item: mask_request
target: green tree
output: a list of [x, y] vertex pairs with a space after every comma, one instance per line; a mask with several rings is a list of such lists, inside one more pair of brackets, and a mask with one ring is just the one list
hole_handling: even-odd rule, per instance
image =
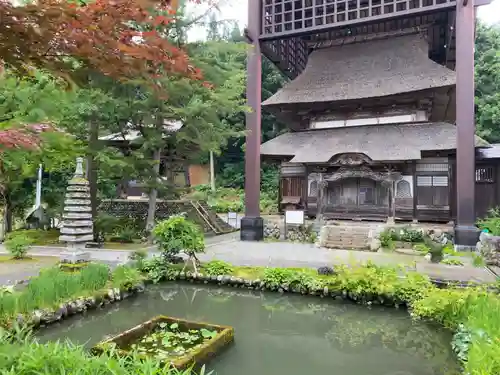
[[500, 142], [500, 27], [497, 25], [489, 26], [479, 23], [477, 27], [475, 58], [475, 68], [476, 124], [477, 134], [492, 142]]
[[[243, 189], [244, 185], [244, 149], [245, 137], [231, 137], [216, 159], [218, 182], [222, 187], [229, 187]], [[267, 58], [263, 57], [262, 64], [262, 97], [264, 101], [281, 88], [285, 81], [285, 78]], [[218, 40], [226, 40], [228, 44], [236, 42], [241, 43], [246, 42], [236, 22], [229, 23], [217, 24], [216, 21], [216, 17], [212, 16], [209, 23], [210, 29], [209, 37]], [[277, 166], [272, 164], [263, 163], [262, 168], [261, 188], [263, 192], [268, 194], [273, 197], [277, 197], [278, 183], [278, 173]], [[263, 142], [275, 137], [287, 129], [276, 118], [273, 114], [263, 111], [261, 129]], [[245, 113], [238, 113], [226, 120], [231, 123], [231, 127], [243, 131], [245, 130]], [[242, 64], [246, 64], [246, 55], [237, 57], [242, 59]], [[229, 34], [230, 40], [226, 39]]]
[[[54, 173], [51, 179], [46, 178], [43, 193], [44, 201], [54, 205], [55, 201], [62, 203], [63, 198], [60, 181], [56, 178], [65, 174], [69, 165], [72, 165], [78, 146], [73, 138], [58, 131], [38, 135], [44, 147], [16, 148], [9, 148], [1, 150], [0, 171], [0, 205], [3, 210], [3, 221], [5, 231], [11, 231], [14, 217], [24, 218], [25, 210], [34, 203], [34, 182], [36, 178], [39, 164], [43, 165], [44, 171]], [[61, 88], [61, 81], [41, 71], [35, 71], [30, 77], [20, 78], [6, 70], [0, 77], [0, 129], [15, 129], [20, 126], [36, 123], [51, 123], [56, 125], [62, 116], [61, 109], [74, 99], [71, 93]]]

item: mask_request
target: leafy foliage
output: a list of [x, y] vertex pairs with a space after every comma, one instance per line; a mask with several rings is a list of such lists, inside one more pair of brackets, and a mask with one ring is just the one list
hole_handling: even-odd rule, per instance
[[205, 328], [199, 329], [185, 329], [177, 323], [169, 324], [163, 321], [149, 333], [136, 342], [131, 345], [131, 349], [135, 350], [144, 355], [153, 357], [160, 361], [163, 361], [185, 355], [198, 349], [217, 335], [217, 331], [209, 330]]
[[231, 274], [233, 272], [233, 268], [229, 263], [222, 261], [218, 260], [214, 260], [207, 263], [203, 265], [203, 271], [207, 274], [212, 276], [227, 275]]
[[190, 75], [197, 78], [200, 73], [189, 62], [186, 54], [159, 33], [161, 26], [171, 22], [173, 12], [165, 2], [154, 2], [139, 0], [64, 2], [41, 0], [19, 6], [7, 1], [0, 2], [0, 14], [3, 21], [0, 30], [0, 55], [7, 66], [22, 72], [31, 72], [33, 67], [51, 70], [69, 80], [85, 80], [89, 71], [96, 71], [116, 79], [150, 77], [160, 72]]
[[5, 241], [4, 244], [7, 249], [12, 255], [14, 259], [23, 259], [26, 255], [28, 251], [30, 246], [34, 242], [29, 237], [19, 236], [13, 236]]
[[96, 291], [102, 289], [107, 283], [109, 279], [109, 270], [107, 266], [102, 264], [90, 264], [76, 273], [71, 273], [65, 272], [56, 267], [40, 271], [39, 276], [32, 278], [27, 286], [23, 290], [9, 294], [0, 295], [0, 320], [4, 323], [8, 321], [16, 314], [25, 314], [30, 313], [37, 309], [50, 308], [72, 297], [82, 296], [85, 293]]
[[486, 230], [495, 236], [499, 236], [500, 234], [500, 208], [494, 208], [489, 211], [487, 216], [484, 218], [478, 221], [478, 225], [480, 229], [485, 230]]
[[7, 234], [6, 239], [8, 240], [14, 238], [20, 237], [22, 238], [26, 238], [30, 240], [32, 245], [40, 246], [53, 244], [58, 243], [59, 230], [43, 230], [30, 229], [26, 230], [17, 230]]
[[[244, 212], [244, 196], [245, 194], [243, 189], [239, 189], [223, 187], [217, 188], [215, 192], [212, 192], [209, 185], [198, 185], [186, 196], [190, 199], [207, 201], [208, 204], [212, 209], [218, 213], [237, 212]], [[277, 212], [277, 193], [276, 191], [271, 195], [265, 192], [261, 192], [260, 207], [261, 212], [265, 214], [272, 214]]]
[[444, 259], [440, 262], [443, 264], [455, 266], [462, 266], [464, 265], [463, 262], [457, 259], [447, 258], [448, 259]]
[[141, 263], [139, 268], [141, 272], [145, 273], [148, 280], [150, 280], [155, 284], [163, 280], [175, 280], [179, 272], [176, 268], [171, 267], [171, 263], [166, 260], [165, 257], [153, 257], [153, 258], [146, 260]]
[[[133, 352], [127, 357], [117, 357], [113, 351], [99, 355], [91, 355], [86, 348], [67, 342], [50, 342], [42, 344], [29, 335], [21, 334], [11, 334], [5, 331], [0, 331], [0, 364], [3, 375], [29, 375], [35, 373], [41, 375], [64, 375], [69, 373], [83, 375], [133, 375], [137, 374], [148, 375], [156, 375], [160, 374], [171, 375], [190, 375], [194, 373], [190, 370], [180, 371], [172, 369], [167, 369], [158, 361], [152, 358], [140, 358], [137, 352]], [[203, 368], [198, 375], [209, 375]]]
[[477, 133], [490, 142], [500, 142], [500, 133], [498, 125], [500, 122], [500, 29], [498, 25], [489, 26], [479, 23], [476, 30], [475, 59], [475, 70], [476, 122]]
[[196, 224], [188, 220], [182, 215], [173, 215], [165, 220], [157, 223], [152, 232], [156, 242], [161, 250], [163, 255], [167, 257], [178, 255], [181, 251], [191, 255], [196, 253], [203, 252], [205, 248], [204, 235], [202, 229]]
[[120, 265], [113, 270], [112, 275], [112, 283], [114, 287], [122, 289], [128, 289], [137, 284], [138, 281], [143, 280], [139, 270], [136, 268], [124, 265]]

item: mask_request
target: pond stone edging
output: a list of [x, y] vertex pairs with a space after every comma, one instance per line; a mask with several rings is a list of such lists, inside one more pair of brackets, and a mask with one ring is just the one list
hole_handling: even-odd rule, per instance
[[44, 327], [63, 320], [67, 318], [78, 314], [82, 314], [88, 311], [98, 309], [138, 294], [144, 292], [146, 287], [146, 282], [141, 282], [130, 288], [113, 288], [105, 289], [97, 293], [93, 296], [79, 297], [71, 301], [60, 304], [59, 307], [53, 310], [49, 309], [38, 309], [34, 311], [27, 317], [21, 314], [17, 316], [17, 323], [21, 324], [25, 323], [34, 328]]
[[[291, 285], [285, 283], [280, 285], [269, 285], [259, 279], [248, 279], [226, 275], [213, 276], [200, 273], [196, 274], [190, 271], [184, 272], [179, 272], [167, 279], [165, 275], [161, 282], [172, 282], [179, 281], [208, 284], [259, 291], [287, 293], [316, 296], [321, 298], [328, 297], [340, 300], [344, 300], [367, 305], [378, 305], [408, 308], [405, 300], [395, 300], [392, 296], [380, 295], [372, 295], [358, 296], [349, 291], [323, 287], [314, 289], [304, 288], [301, 284]], [[57, 309], [37, 309], [27, 316], [18, 313], [16, 321], [20, 324], [25, 323], [35, 328], [44, 327], [63, 320], [69, 317], [107, 306], [116, 302], [129, 298], [145, 291], [148, 285], [153, 283], [151, 279], [146, 279], [129, 288], [110, 288], [102, 290], [89, 297], [79, 297], [69, 302], [61, 303]], [[441, 289], [451, 286], [463, 288], [471, 284], [435, 279], [431, 279], [432, 283]]]

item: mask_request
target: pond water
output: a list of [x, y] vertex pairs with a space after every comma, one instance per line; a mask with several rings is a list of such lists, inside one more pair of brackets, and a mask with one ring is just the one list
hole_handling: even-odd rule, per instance
[[89, 313], [84, 317], [75, 317], [39, 331], [38, 336], [41, 341], [68, 339], [76, 343], [92, 346], [108, 335], [116, 334], [152, 318], [157, 315], [165, 315], [197, 321], [233, 326], [235, 330], [235, 343], [206, 366], [218, 375], [302, 375], [306, 374], [391, 375], [449, 375], [457, 373], [458, 368], [450, 347], [451, 333], [435, 326], [413, 321], [405, 311], [389, 308], [371, 308], [315, 297], [254, 292], [241, 289], [222, 288], [184, 284], [169, 284], [149, 287], [144, 294], [108, 307], [102, 310]]

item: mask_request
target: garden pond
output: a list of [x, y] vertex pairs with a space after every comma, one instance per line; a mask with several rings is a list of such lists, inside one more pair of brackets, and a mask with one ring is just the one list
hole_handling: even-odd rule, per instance
[[[221, 288], [188, 284], [165, 284], [149, 287], [144, 294], [89, 313], [84, 316], [76, 316], [37, 331], [41, 342], [68, 339], [75, 343], [86, 345], [89, 349], [99, 342], [160, 315], [235, 327], [235, 342], [208, 364], [208, 368], [214, 370], [214, 375], [245, 375], [266, 374], [283, 375], [324, 374], [331, 373], [355, 375], [454, 375], [459, 373], [459, 367], [450, 345], [452, 333], [439, 327], [412, 320], [406, 311], [390, 308], [360, 306], [330, 299], [287, 294], [265, 293], [232, 288]], [[213, 333], [203, 331], [197, 340], [202, 341]]]

